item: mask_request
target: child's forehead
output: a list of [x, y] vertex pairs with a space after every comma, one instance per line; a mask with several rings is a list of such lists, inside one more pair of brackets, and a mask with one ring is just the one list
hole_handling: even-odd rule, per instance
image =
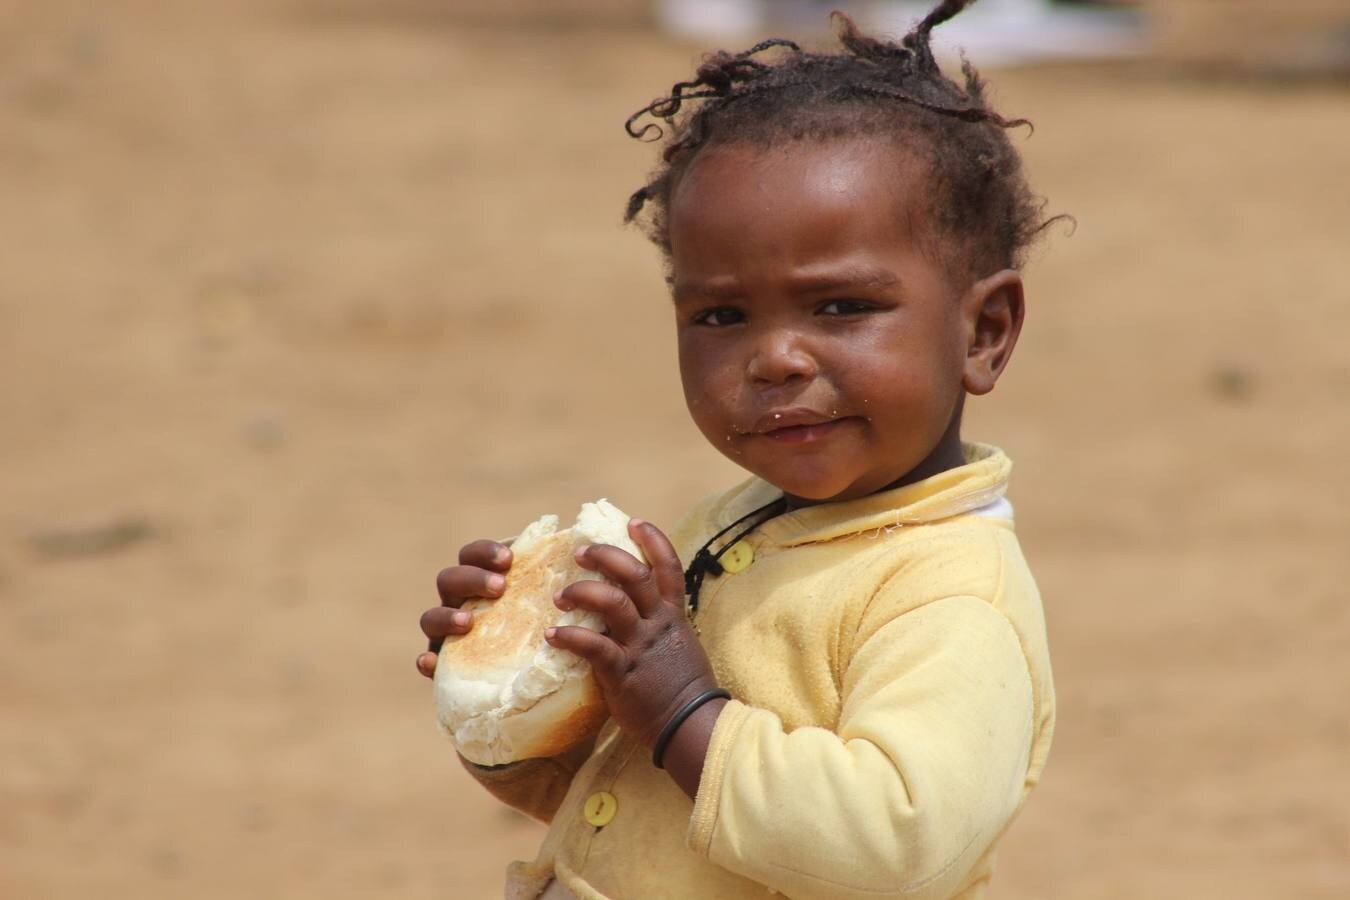
[[912, 241], [912, 225], [922, 197], [922, 178], [911, 153], [887, 141], [838, 140], [825, 142], [794, 141], [771, 147], [737, 144], [709, 148], [693, 163], [673, 193], [670, 214], [670, 234], [674, 266], [679, 269], [682, 258], [753, 254], [797, 258], [806, 263], [814, 257], [848, 256], [859, 246]]
[[744, 141], [716, 144], [704, 148], [690, 163], [675, 187], [674, 200], [681, 192], [708, 180], [765, 179], [780, 175], [801, 180], [801, 188], [808, 189], [827, 186], [839, 191], [861, 177], [872, 181], [878, 188], [905, 183], [923, 174], [923, 167], [915, 150], [883, 135], [852, 135], [821, 139], [792, 139], [765, 143]]

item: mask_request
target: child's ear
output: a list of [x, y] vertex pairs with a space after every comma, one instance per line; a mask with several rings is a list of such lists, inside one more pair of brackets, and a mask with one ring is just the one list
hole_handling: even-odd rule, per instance
[[963, 375], [963, 385], [970, 394], [982, 395], [991, 391], [1008, 362], [1019, 336], [1024, 317], [1023, 283], [1019, 271], [1005, 269], [973, 284], [961, 302], [968, 336], [967, 349]]

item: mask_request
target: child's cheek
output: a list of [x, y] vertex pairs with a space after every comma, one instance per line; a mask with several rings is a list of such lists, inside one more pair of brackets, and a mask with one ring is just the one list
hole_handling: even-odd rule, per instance
[[725, 360], [718, 360], [710, 347], [682, 347], [680, 357], [681, 378], [688, 407], [696, 418], [716, 414], [725, 414], [734, 386], [734, 375]]

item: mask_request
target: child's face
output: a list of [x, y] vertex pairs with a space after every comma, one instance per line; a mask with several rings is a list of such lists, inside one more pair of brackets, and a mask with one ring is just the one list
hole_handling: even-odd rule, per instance
[[[732, 460], [793, 496], [809, 500], [850, 499], [884, 488], [929, 459], [956, 420], [965, 389], [969, 385], [969, 361], [983, 332], [981, 309], [927, 252], [913, 226], [924, 174], [905, 152], [884, 140], [851, 139], [827, 142], [793, 141], [773, 150], [732, 144], [701, 151], [671, 197], [669, 226], [680, 365], [688, 408], [704, 436]], [[1020, 325], [1020, 282], [1016, 283], [1017, 321]]]

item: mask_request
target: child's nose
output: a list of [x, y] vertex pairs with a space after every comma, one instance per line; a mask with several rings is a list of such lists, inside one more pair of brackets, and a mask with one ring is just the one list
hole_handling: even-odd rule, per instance
[[777, 332], [763, 337], [756, 345], [747, 367], [748, 377], [757, 384], [769, 386], [812, 380], [819, 370], [815, 359], [795, 336], [787, 333]]

